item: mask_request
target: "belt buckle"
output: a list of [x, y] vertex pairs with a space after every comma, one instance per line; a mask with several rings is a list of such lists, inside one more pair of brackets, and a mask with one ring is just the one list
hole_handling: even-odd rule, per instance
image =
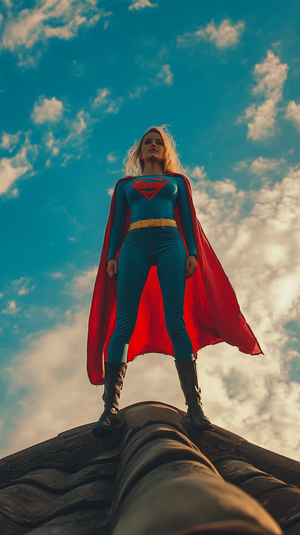
[[154, 227], [154, 222], [156, 221], [152, 218], [149, 218], [148, 221], [148, 226], [150, 227]]

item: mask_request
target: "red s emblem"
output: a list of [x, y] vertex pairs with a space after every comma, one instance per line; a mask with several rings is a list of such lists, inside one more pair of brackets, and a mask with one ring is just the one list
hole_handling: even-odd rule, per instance
[[156, 195], [164, 186], [170, 182], [164, 177], [158, 177], [160, 178], [153, 179], [145, 178], [147, 179], [141, 178], [139, 179], [130, 186], [135, 189], [141, 193], [141, 194], [149, 200], [152, 200]]

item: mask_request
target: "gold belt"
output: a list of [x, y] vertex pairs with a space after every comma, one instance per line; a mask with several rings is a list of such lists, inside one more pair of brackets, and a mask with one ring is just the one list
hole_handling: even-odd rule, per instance
[[128, 228], [128, 232], [134, 229], [141, 228], [151, 227], [170, 226], [177, 227], [177, 224], [175, 220], [169, 219], [162, 219], [164, 218], [156, 219], [150, 218], [146, 220], [141, 220], [131, 223]]

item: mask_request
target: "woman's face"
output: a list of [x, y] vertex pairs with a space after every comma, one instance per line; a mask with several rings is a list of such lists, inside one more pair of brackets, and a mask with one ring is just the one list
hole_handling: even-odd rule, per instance
[[165, 153], [165, 149], [163, 141], [161, 136], [157, 131], [153, 131], [147, 133], [144, 137], [142, 143], [140, 154], [140, 158], [144, 160], [145, 163], [147, 161], [152, 162], [163, 162]]

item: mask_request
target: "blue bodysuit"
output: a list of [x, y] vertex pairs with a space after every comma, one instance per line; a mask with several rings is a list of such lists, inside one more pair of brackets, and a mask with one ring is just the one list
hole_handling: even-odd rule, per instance
[[174, 177], [170, 176], [153, 175], [155, 176], [136, 177], [132, 179], [124, 181], [118, 184], [116, 194], [116, 207], [115, 218], [112, 230], [109, 250], [108, 259], [115, 258], [123, 236], [127, 213], [129, 208], [131, 212], [130, 223], [151, 218], [155, 219], [162, 218], [175, 220], [174, 210], [177, 203], [183, 231], [188, 250], [189, 255], [193, 254], [196, 255], [196, 247], [194, 238], [192, 218], [190, 212], [187, 192], [185, 183], [183, 178], [179, 176]]
[[[109, 344], [107, 361], [113, 364], [127, 360], [128, 345], [135, 327], [141, 295], [151, 267], [156, 266], [164, 303], [164, 311], [167, 331], [172, 341], [176, 359], [193, 360], [193, 348], [185, 327], [183, 316], [185, 285], [185, 267], [187, 256], [185, 245], [177, 228], [170, 226], [164, 227], [150, 227], [131, 230], [123, 241], [118, 261], [117, 300], [117, 314], [116, 327]], [[186, 186], [182, 176], [171, 176], [155, 175], [134, 178], [118, 183], [116, 193], [116, 208], [107, 260], [115, 258], [123, 236], [128, 208], [130, 209], [130, 223], [151, 218], [156, 219], [162, 218], [175, 220], [174, 206], [178, 206], [183, 231], [189, 255], [196, 254], [196, 248]]]

